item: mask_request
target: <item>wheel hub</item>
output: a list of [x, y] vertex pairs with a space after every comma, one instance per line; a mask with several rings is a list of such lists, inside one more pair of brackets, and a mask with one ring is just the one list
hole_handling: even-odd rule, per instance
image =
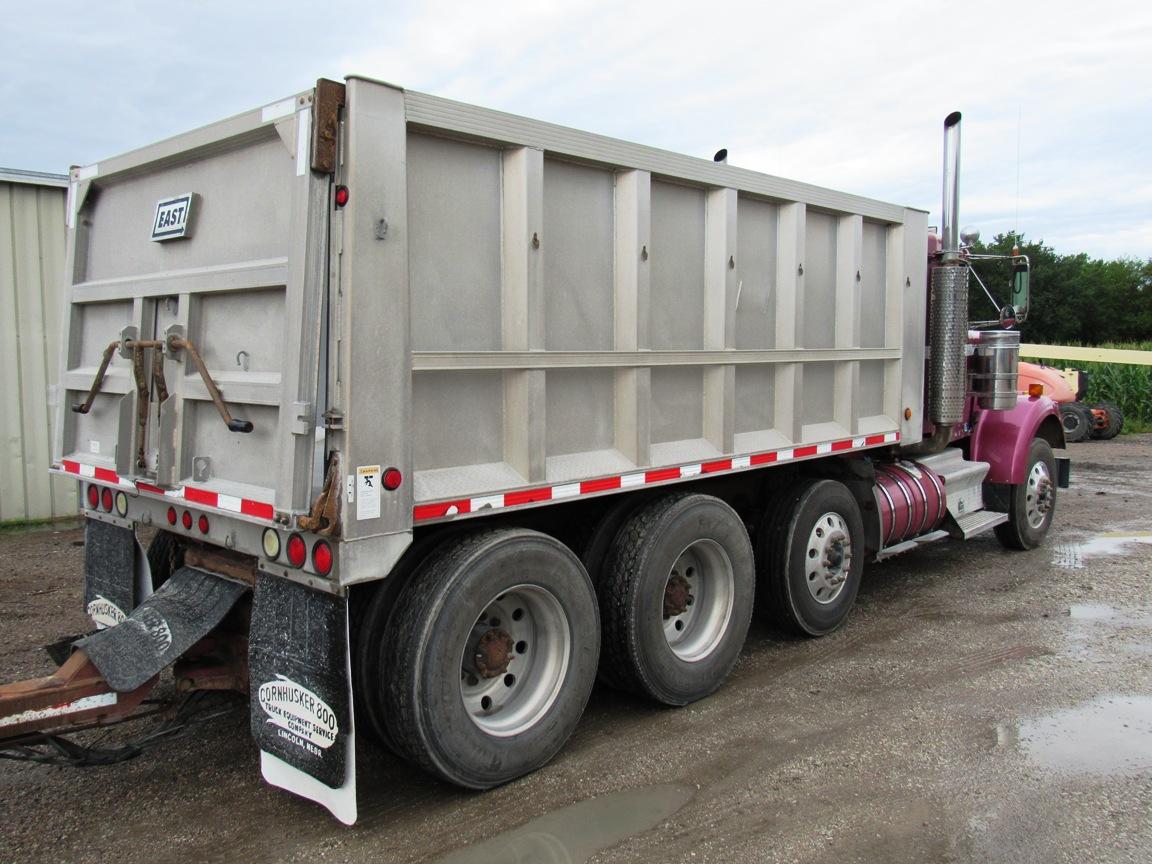
[[503, 591], [486, 604], [462, 647], [460, 678], [460, 695], [465, 709], [473, 723], [487, 734], [502, 738], [519, 734], [537, 723], [547, 712], [560, 693], [573, 651], [573, 638], [565, 608], [552, 592], [540, 585], [521, 584]]
[[472, 662], [476, 669], [476, 674], [483, 678], [493, 678], [506, 672], [516, 647], [508, 631], [497, 627], [485, 631], [476, 642], [476, 650], [472, 652]]
[[723, 548], [712, 539], [699, 539], [685, 548], [673, 564], [665, 584], [662, 600], [663, 626], [665, 638], [672, 652], [682, 661], [695, 662], [711, 654], [722, 639], [732, 615], [735, 579], [732, 564]]
[[1025, 487], [1025, 513], [1028, 523], [1034, 528], [1040, 528], [1048, 517], [1055, 504], [1055, 488], [1046, 464], [1041, 460], [1034, 464], [1029, 473]]
[[683, 614], [694, 601], [690, 583], [684, 576], [674, 572], [665, 587], [663, 614], [665, 620]]
[[808, 540], [805, 563], [806, 584], [813, 598], [821, 604], [833, 603], [841, 593], [851, 571], [852, 557], [852, 546], [846, 523], [840, 514], [830, 512], [822, 515], [816, 520]]

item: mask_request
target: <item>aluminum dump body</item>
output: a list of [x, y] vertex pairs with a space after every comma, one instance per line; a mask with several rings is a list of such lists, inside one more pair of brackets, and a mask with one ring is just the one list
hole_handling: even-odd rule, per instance
[[[318, 116], [311, 92], [74, 174], [71, 303], [57, 453], [62, 470], [113, 472], [121, 484], [213, 496], [253, 524], [305, 514], [320, 488], [319, 454], [336, 454], [345, 482], [336, 578], [345, 583], [384, 576], [417, 525], [797, 459], [920, 439], [922, 424], [927, 223], [923, 212], [352, 78], [348, 79], [331, 172], [316, 163]], [[159, 338], [174, 323], [196, 344], [234, 414], [253, 421], [250, 435], [227, 430], [187, 356], [168, 358], [170, 397], [147, 430], [142, 462], [130, 360], [118, 356], [90, 414], [74, 415], [67, 406], [85, 396], [104, 348], [129, 325], [143, 338]], [[188, 238], [158, 243], [148, 234], [159, 200], [193, 192], [195, 228]], [[397, 468], [404, 482], [380, 493], [380, 476]], [[337, 184], [350, 190], [346, 207], [332, 201]]]

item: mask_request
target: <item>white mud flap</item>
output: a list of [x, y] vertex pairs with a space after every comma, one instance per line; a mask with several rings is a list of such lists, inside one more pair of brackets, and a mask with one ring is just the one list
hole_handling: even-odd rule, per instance
[[355, 751], [350, 665], [348, 612], [346, 598], [327, 594], [284, 579], [259, 574], [254, 601], [249, 654], [251, 690], [251, 732], [261, 749], [261, 773], [267, 782], [325, 806], [339, 821], [351, 826], [357, 819]]

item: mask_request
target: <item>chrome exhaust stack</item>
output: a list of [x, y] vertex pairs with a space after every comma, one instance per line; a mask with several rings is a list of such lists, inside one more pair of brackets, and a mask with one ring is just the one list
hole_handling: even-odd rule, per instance
[[944, 121], [944, 168], [941, 258], [932, 269], [930, 301], [929, 419], [937, 428], [931, 443], [939, 448], [948, 444], [952, 426], [963, 420], [967, 381], [965, 351], [967, 336], [968, 288], [969, 267], [959, 254], [959, 206], [960, 112], [952, 112]]
[[944, 146], [942, 202], [942, 250], [945, 263], [955, 260], [959, 252], [959, 184], [961, 125], [961, 113], [957, 111], [946, 116], [944, 123]]

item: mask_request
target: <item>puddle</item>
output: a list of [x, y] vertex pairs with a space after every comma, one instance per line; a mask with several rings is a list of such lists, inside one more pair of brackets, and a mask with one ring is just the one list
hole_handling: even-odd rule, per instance
[[1131, 776], [1152, 772], [1152, 697], [1141, 695], [1113, 695], [1099, 696], [1090, 702], [1019, 723], [1017, 738], [1019, 748], [1040, 766], [1064, 773]]
[[1070, 605], [1067, 614], [1072, 623], [1060, 652], [1063, 656], [1070, 656], [1096, 663], [1114, 662], [1118, 654], [1123, 654], [1142, 657], [1152, 655], [1152, 644], [1143, 632], [1152, 626], [1152, 615], [1147, 608], [1122, 610], [1106, 604], [1087, 603]]
[[1138, 553], [1142, 550], [1131, 548], [1138, 544], [1152, 544], [1152, 531], [1137, 531], [1135, 532], [1107, 532], [1099, 534], [1085, 542], [1057, 545], [1053, 550], [1053, 561], [1055, 565], [1071, 569], [1084, 569], [1086, 558], [1106, 556], [1126, 556]]
[[1117, 616], [1117, 611], [1112, 607], [1105, 604], [1072, 604], [1069, 609], [1069, 617], [1075, 620], [1094, 621], [1113, 621]]
[[549, 813], [482, 843], [463, 848], [437, 860], [435, 864], [567, 864], [580, 864], [599, 852], [611, 848], [627, 838], [651, 829], [676, 813], [696, 794], [694, 789], [673, 785], [663, 785], [625, 791], [583, 801], [560, 810]]

